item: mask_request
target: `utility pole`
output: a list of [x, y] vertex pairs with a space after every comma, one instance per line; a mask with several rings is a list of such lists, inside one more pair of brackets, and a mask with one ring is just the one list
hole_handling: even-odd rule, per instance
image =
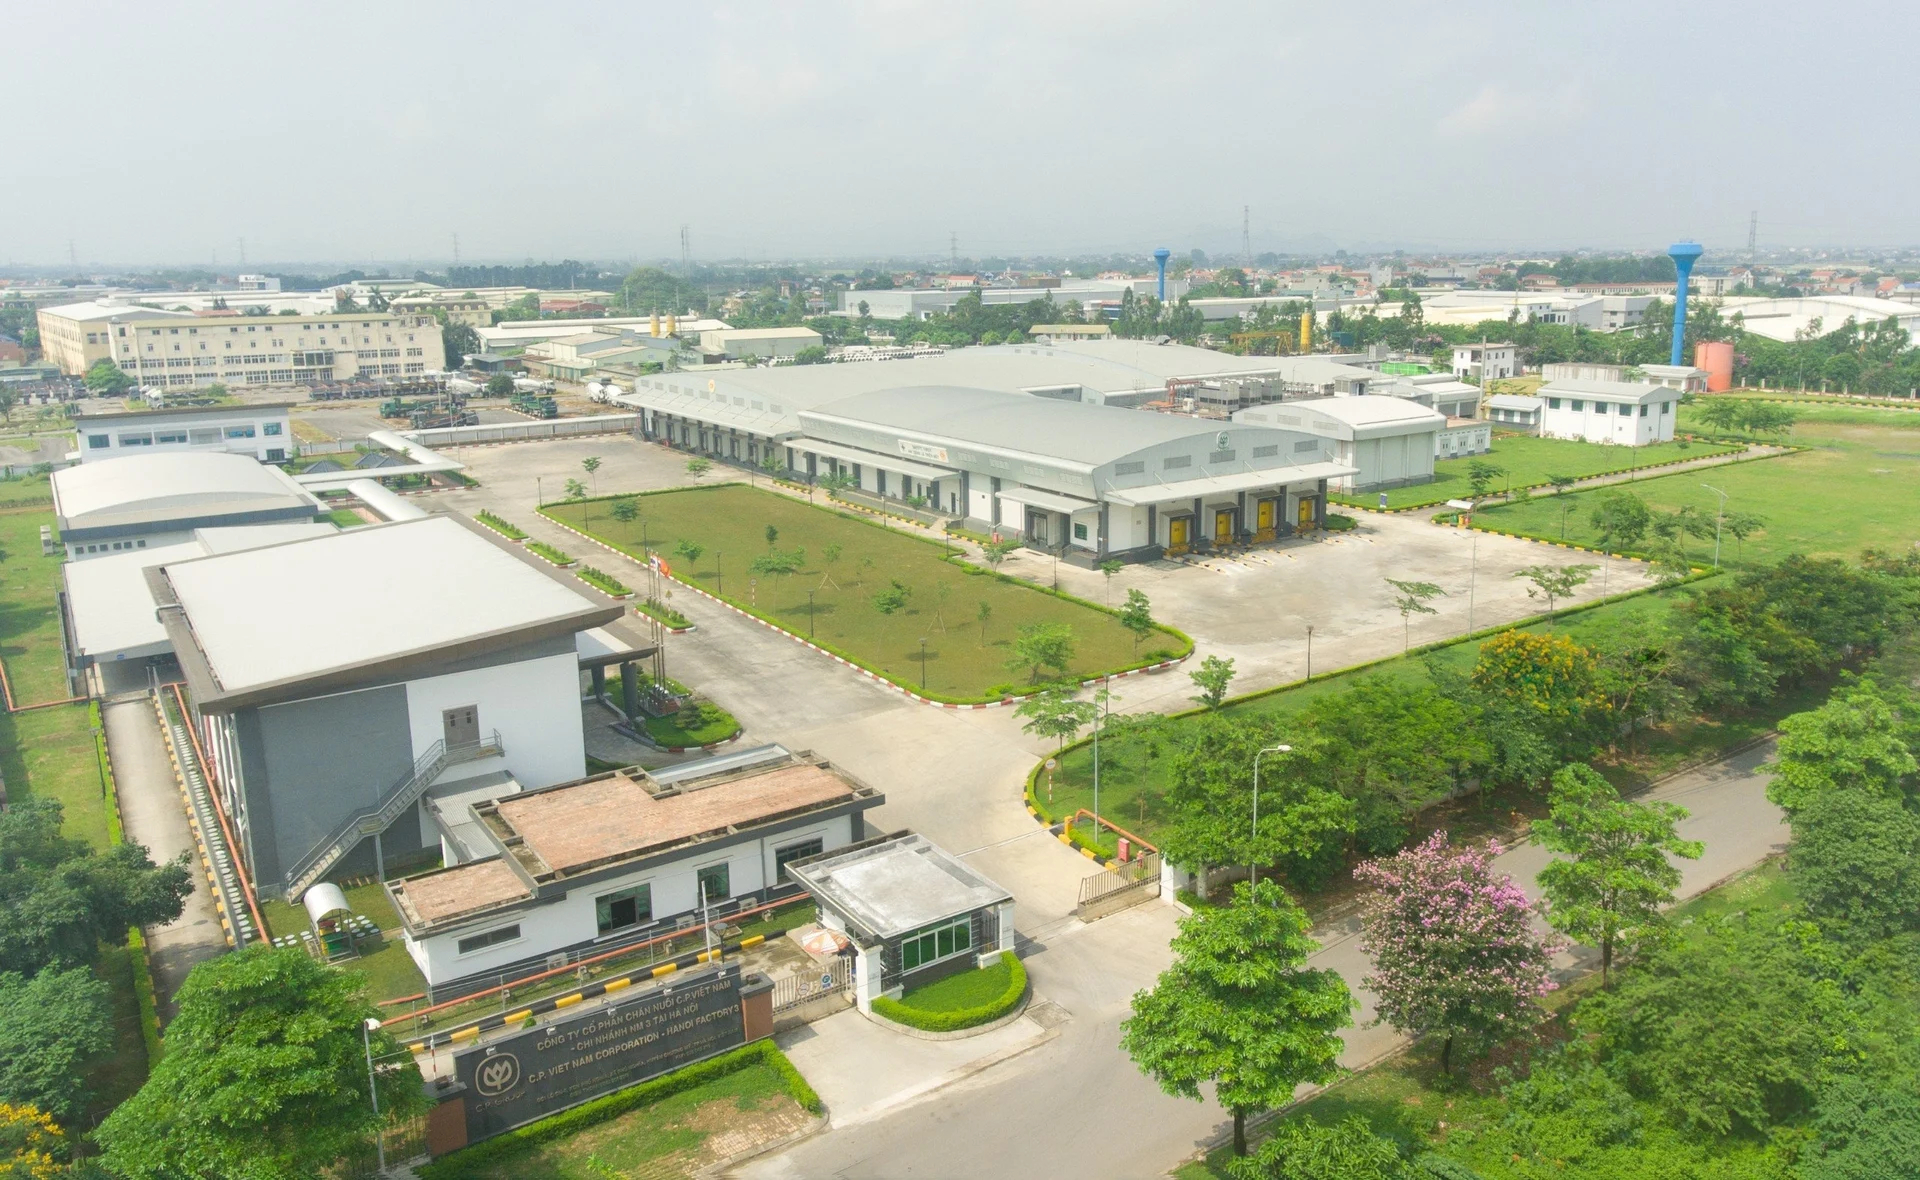
[[957, 232], [950, 231], [950, 273], [957, 273], [958, 268], [957, 257]]
[[1253, 261], [1250, 244], [1250, 207], [1243, 204], [1243, 225], [1242, 229], [1243, 247], [1243, 265], [1250, 269]]
[[1755, 264], [1757, 256], [1757, 210], [1750, 211], [1750, 220], [1747, 247], [1750, 267]]
[[456, 267], [460, 265], [460, 257], [459, 236], [456, 231], [452, 236], [452, 264]]
[[683, 277], [690, 279], [691, 275], [690, 227], [684, 223], [680, 229], [680, 242]]

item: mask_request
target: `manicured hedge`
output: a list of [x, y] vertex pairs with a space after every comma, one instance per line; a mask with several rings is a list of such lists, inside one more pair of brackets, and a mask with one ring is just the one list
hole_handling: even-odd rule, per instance
[[476, 521], [498, 533], [510, 539], [518, 541], [526, 538], [527, 534], [519, 528], [490, 512], [482, 511], [475, 516]]
[[529, 551], [558, 566], [564, 566], [572, 564], [575, 559], [563, 551], [542, 542], [534, 541], [528, 543], [526, 547]]
[[909, 1027], [932, 1032], [949, 1032], [978, 1026], [999, 1018], [1014, 1009], [1025, 995], [1027, 984], [1027, 974], [1021, 961], [1010, 953], [1002, 952], [1010, 968], [1007, 988], [990, 1003], [977, 1007], [945, 1012], [932, 1012], [910, 1006], [888, 997], [874, 998], [871, 1010], [881, 1017]]
[[796, 1102], [811, 1114], [821, 1114], [823, 1106], [817, 1094], [770, 1039], [760, 1041], [580, 1105], [549, 1118], [503, 1134], [413, 1169], [419, 1180], [466, 1180], [480, 1174], [479, 1169], [501, 1162], [538, 1145], [573, 1134], [678, 1093], [759, 1063], [767, 1066], [779, 1076]]
[[617, 597], [632, 594], [631, 589], [609, 574], [592, 566], [582, 566], [576, 572], [576, 576], [608, 594]]

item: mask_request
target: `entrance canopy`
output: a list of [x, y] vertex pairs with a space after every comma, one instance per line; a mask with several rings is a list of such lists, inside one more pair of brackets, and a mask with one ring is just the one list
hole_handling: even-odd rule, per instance
[[1001, 490], [999, 497], [1003, 500], [1049, 511], [1071, 514], [1076, 512], [1093, 509], [1098, 506], [1093, 502], [1079, 499], [1048, 491], [1021, 486]]
[[854, 447], [801, 437], [788, 440], [783, 444], [795, 450], [898, 473], [927, 481], [936, 481], [957, 478], [958, 470], [933, 466], [905, 458], [866, 451]]
[[1118, 505], [1136, 507], [1234, 494], [1254, 489], [1279, 487], [1295, 483], [1330, 479], [1357, 474], [1357, 468], [1329, 461], [1207, 476], [1155, 485], [1107, 491], [1106, 500]]

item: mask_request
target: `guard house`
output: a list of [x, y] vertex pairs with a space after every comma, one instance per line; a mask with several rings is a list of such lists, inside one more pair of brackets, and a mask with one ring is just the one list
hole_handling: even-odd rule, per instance
[[457, 996], [484, 981], [510, 980], [566, 961], [599, 955], [800, 892], [790, 877], [792, 863], [844, 848], [865, 837], [864, 812], [884, 803], [884, 796], [810, 754], [772, 745], [647, 772], [633, 767], [525, 792], [503, 781], [495, 793], [442, 798], [433, 810], [450, 866], [391, 882], [386, 887], [401, 919], [405, 946], [436, 997]]
[[854, 943], [856, 1000], [867, 1011], [876, 996], [899, 996], [904, 990], [962, 970], [987, 965], [1014, 947], [1014, 909], [1011, 894], [919, 834], [901, 831], [788, 865], [789, 874], [818, 902], [822, 924], [846, 934]]

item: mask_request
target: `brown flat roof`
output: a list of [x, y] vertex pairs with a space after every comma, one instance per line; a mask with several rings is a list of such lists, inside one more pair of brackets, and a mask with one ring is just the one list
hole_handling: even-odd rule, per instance
[[811, 763], [786, 766], [713, 785], [670, 790], [656, 796], [623, 772], [569, 786], [500, 799], [495, 806], [498, 816], [549, 871], [564, 875], [606, 861], [624, 859], [713, 832], [772, 819], [782, 814], [855, 797], [856, 787], [832, 770]]
[[522, 880], [504, 860], [491, 859], [458, 866], [438, 872], [391, 883], [389, 890], [402, 909], [418, 924], [429, 924], [532, 897], [531, 892]]

